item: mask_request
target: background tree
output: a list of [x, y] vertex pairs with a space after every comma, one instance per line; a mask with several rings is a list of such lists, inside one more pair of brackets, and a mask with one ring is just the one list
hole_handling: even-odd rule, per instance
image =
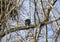
[[[60, 14], [59, 16], [60, 13], [59, 8], [56, 7], [59, 6], [55, 4], [60, 3], [60, 1], [58, 0], [0, 0], [0, 42], [49, 42], [50, 39], [50, 42], [58, 42], [59, 40], [57, 39], [60, 39], [60, 33], [59, 35], [60, 29], [59, 22], [60, 24], [59, 18], [60, 20]], [[30, 18], [31, 22], [31, 25], [30, 26], [26, 26], [25, 23], [26, 18], [27, 20], [27, 16], [29, 20]], [[4, 40], [6, 41], [3, 41]]]

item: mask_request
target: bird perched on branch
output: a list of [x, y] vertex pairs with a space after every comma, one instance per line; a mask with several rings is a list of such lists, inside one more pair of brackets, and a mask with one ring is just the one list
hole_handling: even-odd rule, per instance
[[30, 26], [31, 22], [30, 17], [28, 16], [26, 16], [25, 22], [25, 26], [28, 26], [26, 27]]
[[30, 19], [26, 19], [25, 22], [25, 24], [26, 26], [30, 26], [31, 20]]

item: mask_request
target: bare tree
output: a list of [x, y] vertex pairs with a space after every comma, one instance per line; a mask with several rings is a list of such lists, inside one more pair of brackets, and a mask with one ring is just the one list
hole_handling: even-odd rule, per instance
[[[48, 41], [49, 38], [48, 37], [49, 35], [48, 35], [48, 30], [49, 28], [48, 28], [48, 24], [49, 26], [51, 25], [52, 27], [53, 23], [55, 23], [54, 25], [55, 25], [56, 28], [53, 28], [51, 27], [51, 28], [54, 34], [53, 34], [53, 36], [52, 36], [52, 42], [57, 42], [57, 40], [59, 35], [59, 32], [60, 32], [60, 26], [58, 25], [58, 21], [60, 19], [60, 17], [57, 18], [57, 17], [55, 17], [55, 15], [54, 15], [54, 9], [58, 13], [58, 16], [60, 14], [56, 7], [55, 7], [55, 5], [58, 0], [53, 0], [51, 1], [51, 0], [0, 0], [0, 42], [2, 41], [3, 37], [5, 37], [7, 39], [6, 42], [9, 42], [9, 40], [10, 40], [10, 42], [13, 42], [13, 41], [10, 40], [10, 39], [15, 39], [15, 41], [14, 42], [39, 42], [39, 40], [42, 40], [40, 39], [42, 37], [45, 39], [43, 40], [44, 42], [50, 42]], [[27, 26], [25, 25], [25, 19], [26, 19], [26, 17], [28, 17], [27, 19], [29, 19], [34, 22], [31, 22], [31, 24]], [[23, 34], [21, 34], [21, 31], [23, 30], [23, 32], [25, 32], [25, 35], [24, 36], [22, 36], [24, 33]], [[54, 18], [52, 20], [50, 19], [50, 14]], [[29, 2], [27, 4], [25, 3], [27, 1]], [[26, 7], [25, 4], [28, 6]], [[8, 37], [9, 37], [9, 40], [8, 40]], [[32, 23], [34, 23], [32, 24]], [[51, 24], [49, 25], [49, 24]], [[43, 30], [43, 29], [45, 29]], [[15, 35], [13, 36], [13, 35]], [[28, 5], [27, 4], [28, 4]], [[14, 33], [13, 32], [14, 32]], [[17, 39], [16, 39], [17, 38]], [[42, 42], [42, 41], [41, 41]]]

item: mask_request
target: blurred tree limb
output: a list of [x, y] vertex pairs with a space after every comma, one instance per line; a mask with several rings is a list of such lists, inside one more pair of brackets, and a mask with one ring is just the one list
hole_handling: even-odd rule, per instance
[[[23, 26], [22, 26], [10, 29], [10, 32], [14, 32], [20, 30], [26, 30], [31, 28], [35, 28], [35, 27], [40, 25], [41, 26], [52, 23], [56, 21], [60, 20], [60, 18], [58, 18], [56, 19], [51, 21], [43, 22], [42, 22], [37, 25], [36, 24], [28, 26], [29, 27]], [[1, 37], [5, 36], [5, 33], [7, 32], [7, 34], [9, 34], [9, 30], [5, 31], [6, 32], [3, 32], [0, 36]]]

